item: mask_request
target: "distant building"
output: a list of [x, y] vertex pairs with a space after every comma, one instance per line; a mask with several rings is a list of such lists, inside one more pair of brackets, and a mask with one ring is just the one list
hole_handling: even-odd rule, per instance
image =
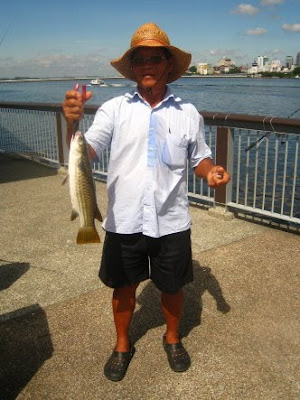
[[230, 58], [224, 57], [220, 59], [217, 63], [217, 67], [229, 67], [229, 68], [233, 66], [235, 66], [235, 62], [233, 62]]
[[272, 72], [280, 72], [282, 70], [282, 66], [280, 60], [272, 60], [270, 64], [269, 71]]
[[246, 73], [248, 69], [248, 66], [246, 65], [242, 65], [240, 68], [240, 70], [241, 72]]
[[293, 57], [291, 56], [286, 56], [286, 66], [288, 69], [292, 69], [293, 63]]
[[300, 52], [298, 52], [296, 58], [296, 66], [300, 66]]
[[251, 66], [248, 70], [248, 74], [257, 74], [258, 72], [258, 65], [256, 61], [254, 61]]
[[208, 73], [208, 64], [206, 63], [198, 63], [197, 66], [197, 73], [201, 75], [207, 75]]
[[231, 69], [235, 67], [235, 62], [230, 59], [231, 58], [223, 57], [218, 61], [216, 66], [215, 69], [215, 73], [228, 73]]
[[201, 75], [210, 75], [214, 73], [214, 70], [212, 65], [207, 63], [198, 63], [196, 66], [197, 69], [196, 72]]
[[268, 70], [269, 58], [265, 56], [259, 56], [257, 59], [257, 63], [259, 73], [260, 72], [266, 72]]

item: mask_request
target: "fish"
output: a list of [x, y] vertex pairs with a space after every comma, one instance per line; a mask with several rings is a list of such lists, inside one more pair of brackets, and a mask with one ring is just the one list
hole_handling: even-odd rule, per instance
[[95, 185], [91, 168], [87, 143], [83, 133], [76, 131], [72, 137], [70, 145], [68, 171], [68, 176], [72, 209], [71, 216], [71, 221], [72, 221], [79, 217], [80, 225], [77, 235], [76, 242], [77, 244], [100, 243], [101, 241], [95, 225], [95, 218], [101, 222], [103, 221], [102, 216], [97, 204]]

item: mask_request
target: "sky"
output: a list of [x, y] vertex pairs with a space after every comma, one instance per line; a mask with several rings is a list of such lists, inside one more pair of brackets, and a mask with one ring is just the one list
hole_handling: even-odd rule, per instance
[[39, 0], [1, 0], [0, 29], [0, 78], [29, 77], [40, 77], [95, 76], [104, 77], [117, 76], [117, 72], [111, 67], [109, 61], [122, 55], [129, 47], [133, 32], [141, 25], [147, 22], [154, 22], [167, 32], [172, 45], [192, 53], [192, 65], [201, 62], [208, 62], [214, 65], [222, 57], [229, 57], [238, 65], [250, 65], [260, 54], [285, 63], [285, 57], [289, 55], [295, 58], [300, 49], [300, 0], [202, 0], [117, 0], [113, 1], [101, 0], [74, 0], [70, 1], [58, 0], [45, 1]]

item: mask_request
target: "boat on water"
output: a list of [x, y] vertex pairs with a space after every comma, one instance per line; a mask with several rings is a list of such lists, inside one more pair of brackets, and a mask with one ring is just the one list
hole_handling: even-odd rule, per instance
[[105, 83], [102, 79], [98, 78], [91, 80], [90, 83], [91, 85], [95, 85], [99, 86], [100, 85], [104, 85]]

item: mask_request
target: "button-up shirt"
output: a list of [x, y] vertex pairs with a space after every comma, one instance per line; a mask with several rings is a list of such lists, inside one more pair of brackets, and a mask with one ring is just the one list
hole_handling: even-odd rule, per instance
[[189, 159], [191, 167], [196, 167], [202, 160], [211, 156], [211, 151], [205, 142], [203, 118], [192, 104], [183, 101], [172, 93], [168, 87], [163, 100], [153, 108], [143, 99], [137, 90], [112, 99], [106, 102], [98, 109], [93, 123], [85, 135], [86, 139], [99, 157], [104, 148], [110, 147], [110, 155], [107, 184], [108, 194], [108, 206], [107, 215], [103, 224], [104, 229], [111, 232], [125, 234], [140, 233], [155, 238], [189, 229], [191, 222], [188, 206], [187, 185], [187, 163]]

